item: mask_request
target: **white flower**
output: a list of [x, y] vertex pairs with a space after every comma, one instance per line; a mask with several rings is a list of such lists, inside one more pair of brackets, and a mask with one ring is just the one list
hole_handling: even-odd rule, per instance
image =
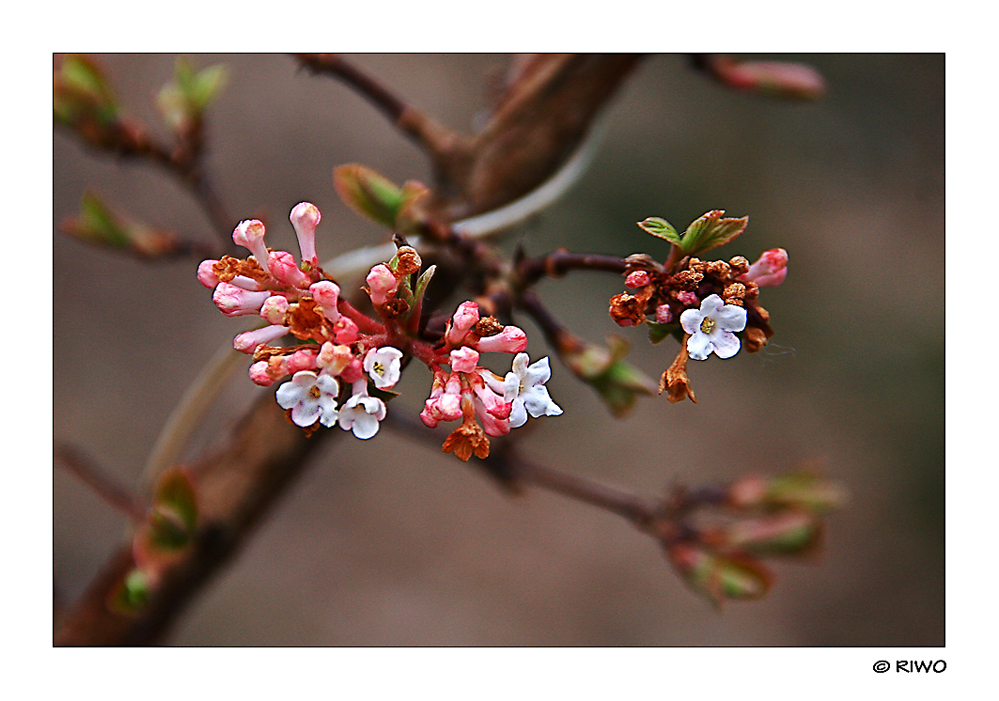
[[282, 408], [291, 410], [292, 422], [301, 427], [306, 427], [315, 423], [317, 419], [325, 426], [330, 427], [335, 424], [338, 416], [336, 405], [336, 399], [339, 392], [339, 385], [336, 379], [328, 375], [303, 370], [294, 374], [292, 380], [279, 387], [276, 393], [277, 402]]
[[399, 350], [390, 346], [386, 346], [367, 352], [363, 362], [364, 369], [374, 382], [377, 389], [388, 389], [395, 385], [400, 378], [401, 370], [401, 360], [403, 353]]
[[713, 293], [702, 301], [699, 309], [687, 309], [680, 315], [680, 323], [685, 332], [691, 335], [686, 346], [690, 357], [696, 360], [705, 360], [713, 352], [723, 359], [732, 357], [740, 350], [741, 342], [733, 332], [744, 330], [747, 322], [747, 312], [743, 307], [725, 304], [719, 295]]
[[551, 375], [548, 358], [546, 356], [528, 367], [529, 358], [526, 353], [518, 353], [514, 359], [511, 372], [507, 373], [504, 382], [504, 402], [513, 402], [509, 418], [511, 429], [526, 424], [528, 411], [535, 418], [545, 415], [552, 416], [563, 414], [563, 410], [553, 402], [544, 384], [550, 379]]
[[352, 430], [356, 438], [368, 439], [374, 436], [379, 430], [379, 422], [386, 417], [386, 408], [384, 402], [378, 398], [372, 397], [362, 390], [356, 393], [344, 404], [339, 413], [339, 424], [343, 430]]

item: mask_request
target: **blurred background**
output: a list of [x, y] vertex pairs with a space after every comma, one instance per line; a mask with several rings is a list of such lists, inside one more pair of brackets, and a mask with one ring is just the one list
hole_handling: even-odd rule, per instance
[[[751, 217], [747, 232], [719, 253], [754, 258], [769, 247], [787, 248], [791, 270], [783, 286], [762, 291], [777, 335], [762, 353], [689, 365], [698, 404], [647, 397], [623, 420], [612, 419], [595, 394], [555, 361], [549, 388], [564, 416], [538, 420], [522, 445], [538, 461], [652, 496], [674, 483], [709, 484], [752, 472], [778, 473], [813, 464], [850, 488], [849, 506], [828, 519], [827, 546], [813, 561], [776, 563], [777, 584], [765, 601], [729, 603], [719, 614], [675, 577], [655, 543], [609, 513], [538, 490], [510, 499], [471, 466], [383, 429], [373, 441], [339, 440], [327, 444], [234, 563], [203, 590], [168, 640], [177, 645], [619, 645], [919, 646], [944, 645], [944, 55], [826, 55], [776, 57], [810, 63], [826, 77], [829, 92], [819, 103], [791, 103], [731, 92], [691, 69], [685, 56], [652, 56], [643, 63], [613, 102], [604, 142], [587, 174], [560, 202], [507, 240], [537, 255], [558, 247], [619, 255], [645, 251], [662, 261], [668, 247], [633, 224], [649, 216], [664, 216], [680, 229], [710, 208]], [[169, 413], [204, 364], [248, 324], [221, 316], [194, 275], [196, 262], [148, 265], [90, 248], [55, 232], [54, 246], [54, 438], [83, 449], [126, 485], [138, 484], [147, 455]], [[321, 208], [318, 250], [323, 259], [387, 238], [385, 232], [350, 212], [332, 191], [332, 167], [359, 161], [398, 181], [431, 179], [423, 156], [362, 99], [337, 82], [298, 71], [294, 59], [280, 55], [196, 55], [197, 67], [226, 63], [230, 81], [209, 116], [209, 162], [229, 209], [238, 218], [267, 217], [269, 245], [297, 251], [287, 211], [305, 199]], [[75, 214], [87, 188], [134, 219], [209, 241], [209, 222], [181, 187], [156, 169], [92, 154], [63, 131], [54, 136], [54, 222]], [[508, 58], [500, 55], [362, 55], [351, 58], [417, 106], [451, 127], [470, 132]], [[54, 568], [57, 602], [71, 604], [127, 534], [127, 522], [73, 477], [58, 468], [54, 476]], [[539, 295], [575, 333], [595, 342], [616, 333], [633, 344], [630, 360], [655, 380], [675, 356], [675, 342], [652, 346], [642, 329], [619, 329], [606, 313], [608, 297], [624, 289], [620, 278], [590, 272], [540, 284]], [[172, 76], [175, 55], [100, 55], [125, 110], [156, 130], [155, 93]], [[194, 439], [191, 457], [222, 440], [260, 389], [239, 371]], [[389, 411], [419, 411], [429, 388], [429, 373], [413, 365]], [[533, 359], [549, 352], [532, 322], [521, 317]]]

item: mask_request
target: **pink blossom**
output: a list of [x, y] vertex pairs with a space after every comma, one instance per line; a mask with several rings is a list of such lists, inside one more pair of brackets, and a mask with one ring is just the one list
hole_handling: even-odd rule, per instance
[[257, 314], [264, 303], [271, 294], [266, 291], [249, 291], [228, 283], [220, 282], [216, 288], [212, 300], [223, 314], [230, 317]]
[[504, 401], [504, 397], [482, 382], [473, 382], [472, 389], [476, 397], [483, 407], [486, 413], [498, 419], [505, 419], [509, 417], [512, 407], [512, 403]]
[[480, 316], [478, 306], [474, 301], [467, 301], [460, 304], [452, 319], [452, 322], [446, 333], [446, 341], [449, 345], [454, 346], [460, 343], [468, 332], [479, 320]]
[[397, 281], [391, 270], [385, 264], [380, 264], [372, 267], [366, 278], [366, 282], [372, 302], [375, 306], [380, 306], [384, 304], [397, 287]]
[[463, 347], [451, 351], [450, 356], [450, 363], [453, 371], [458, 372], [471, 373], [475, 372], [480, 357], [478, 352], [468, 347]]
[[519, 353], [526, 349], [527, 341], [525, 332], [518, 327], [511, 325], [506, 325], [499, 334], [483, 337], [478, 340], [474, 347], [481, 352], [496, 352]]
[[323, 280], [310, 285], [309, 290], [326, 319], [332, 323], [336, 323], [340, 317], [337, 307], [340, 290], [339, 286], [333, 282], [328, 280]]
[[355, 342], [359, 335], [359, 330], [355, 322], [349, 318], [341, 315], [334, 325], [334, 329], [335, 339], [338, 344], [350, 344]]
[[682, 291], [677, 293], [676, 298], [683, 304], [688, 307], [699, 306], [700, 301], [695, 293], [691, 291]]
[[316, 206], [307, 202], [302, 202], [295, 206], [291, 211], [289, 218], [296, 233], [301, 251], [302, 261], [313, 266], [318, 266], [318, 259], [315, 239], [316, 229], [321, 219], [321, 214]]
[[737, 279], [744, 282], [754, 282], [760, 287], [776, 286], [781, 284], [787, 276], [787, 270], [788, 256], [786, 250], [781, 248], [766, 250], [757, 261], [753, 263], [748, 271]]
[[236, 336], [233, 343], [234, 348], [239, 351], [246, 353], [253, 353], [257, 346], [268, 343], [287, 334], [290, 330], [282, 325], [271, 325], [266, 327], [245, 332]]
[[258, 220], [243, 220], [235, 229], [233, 233], [233, 240], [236, 244], [247, 248], [262, 267], [268, 271], [268, 252], [264, 242], [265, 230], [264, 224]]

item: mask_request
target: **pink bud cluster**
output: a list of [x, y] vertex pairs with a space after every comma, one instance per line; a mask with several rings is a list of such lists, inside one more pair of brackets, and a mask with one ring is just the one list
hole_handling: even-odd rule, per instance
[[[424, 362], [433, 372], [433, 385], [420, 417], [427, 426], [435, 427], [442, 421], [463, 421], [445, 443], [443, 448], [466, 461], [471, 455], [488, 456], [488, 436], [501, 436], [526, 422], [528, 413], [535, 417], [562, 413], [543, 387], [550, 375], [546, 358], [528, 367], [525, 332], [516, 326], [500, 324], [493, 316], [481, 317], [476, 302], [463, 302], [448, 322], [443, 338], [435, 345], [417, 338], [423, 292], [434, 269], [427, 269], [414, 288], [409, 277], [419, 272], [422, 264], [416, 250], [402, 245], [389, 263], [375, 265], [366, 276], [364, 288], [380, 321], [367, 317], [341, 298], [339, 286], [320, 269], [315, 249], [315, 230], [321, 216], [314, 206], [304, 202], [293, 209], [290, 217], [299, 239], [302, 259], [298, 264], [290, 252], [269, 250], [264, 243], [265, 226], [255, 219], [239, 223], [232, 239], [252, 252], [246, 260], [232, 257], [205, 261], [198, 267], [198, 279], [213, 291], [213, 301], [225, 316], [259, 316], [266, 325], [235, 336], [233, 347], [254, 357], [248, 373], [254, 383], [267, 387], [291, 375], [293, 379], [279, 387], [275, 396], [293, 423], [309, 430], [317, 422], [330, 427], [336, 424], [362, 438], [373, 437], [386, 413], [384, 400], [369, 394], [369, 380], [378, 391], [389, 391], [399, 381], [405, 353]], [[513, 371], [504, 378], [479, 365], [481, 352], [517, 353]], [[302, 342], [296, 345], [271, 345], [289, 335]]]

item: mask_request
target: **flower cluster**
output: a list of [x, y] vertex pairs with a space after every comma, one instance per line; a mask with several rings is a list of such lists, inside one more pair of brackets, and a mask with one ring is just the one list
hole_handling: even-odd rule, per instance
[[[563, 411], [552, 400], [544, 385], [551, 375], [547, 357], [530, 365], [528, 355], [524, 352], [527, 342], [524, 330], [512, 325], [502, 326], [493, 316], [481, 317], [476, 302], [468, 301], [461, 304], [451, 319], [430, 363], [434, 376], [431, 393], [420, 416], [426, 426], [434, 428], [442, 421], [463, 421], [444, 441], [443, 449], [466, 461], [474, 454], [482, 459], [489, 455], [489, 436], [502, 436], [527, 422], [528, 413], [534, 417], [559, 415]], [[478, 364], [481, 352], [498, 352], [515, 353], [512, 370], [502, 378]]]
[[[431, 265], [414, 284], [411, 279], [423, 266], [418, 253], [410, 246], [400, 246], [391, 261], [373, 266], [366, 277], [364, 288], [380, 321], [366, 316], [341, 297], [339, 286], [319, 268], [314, 236], [321, 215], [314, 205], [302, 202], [292, 210], [290, 218], [302, 248], [300, 264], [290, 252], [269, 250], [264, 243], [265, 226], [255, 219], [239, 223], [232, 238], [252, 254], [243, 260], [231, 256], [201, 262], [197, 279], [214, 291], [212, 299], [225, 316], [259, 316], [267, 325], [235, 336], [233, 347], [253, 357], [248, 376], [258, 385], [269, 386], [291, 375], [274, 395], [291, 422], [311, 432], [319, 424], [329, 427], [336, 425], [362, 439], [373, 438], [386, 414], [385, 398], [400, 379], [404, 359], [409, 355], [426, 363], [435, 378], [420, 419], [432, 429], [442, 421], [463, 421], [445, 441], [443, 449], [466, 461], [474, 454], [483, 459], [489, 452], [488, 436], [501, 436], [526, 423], [528, 417], [562, 414], [544, 386], [551, 374], [547, 358], [529, 365], [525, 332], [516, 326], [504, 325], [492, 316], [481, 317], [476, 302], [464, 301], [448, 321], [443, 337], [434, 345], [417, 338], [423, 295], [435, 269]], [[480, 353], [501, 352], [516, 354], [512, 370], [504, 378], [479, 365]], [[273, 345], [277, 340], [291, 336], [301, 342], [293, 345]]]
[[[322, 215], [311, 203], [301, 203], [291, 210], [290, 219], [298, 238], [301, 251], [300, 265], [289, 252], [269, 250], [264, 243], [265, 227], [259, 220], [242, 221], [233, 232], [233, 240], [253, 254], [244, 260], [229, 256], [200, 263], [197, 279], [213, 290], [213, 302], [227, 316], [258, 315], [267, 325], [235, 336], [233, 347], [254, 357], [248, 375], [257, 385], [268, 386], [290, 375], [292, 379], [277, 390], [276, 399], [294, 424], [308, 429], [318, 422], [329, 428], [337, 424], [363, 440], [374, 436], [387, 411], [383, 400], [368, 393], [369, 377], [378, 389], [389, 389], [399, 380], [402, 351], [384, 344], [384, 328], [355, 310], [340, 297], [340, 287], [319, 268], [314, 235]], [[303, 343], [274, 347], [273, 342], [290, 335]]]
[[695, 400], [686, 375], [686, 359], [705, 360], [713, 353], [721, 358], [731, 358], [743, 347], [749, 352], [755, 352], [765, 346], [773, 331], [769, 324], [769, 313], [757, 302], [760, 288], [779, 285], [786, 278], [788, 257], [784, 249], [767, 250], [752, 266], [743, 256], [736, 256], [727, 261], [706, 261], [689, 255], [671, 265], [661, 265], [645, 254], [629, 256], [625, 282], [628, 291], [611, 297], [609, 311], [615, 322], [624, 327], [647, 324], [653, 341], [658, 342], [670, 334], [682, 339], [680, 355], [663, 375], [659, 392], [669, 389], [669, 400], [676, 402], [688, 397]]

